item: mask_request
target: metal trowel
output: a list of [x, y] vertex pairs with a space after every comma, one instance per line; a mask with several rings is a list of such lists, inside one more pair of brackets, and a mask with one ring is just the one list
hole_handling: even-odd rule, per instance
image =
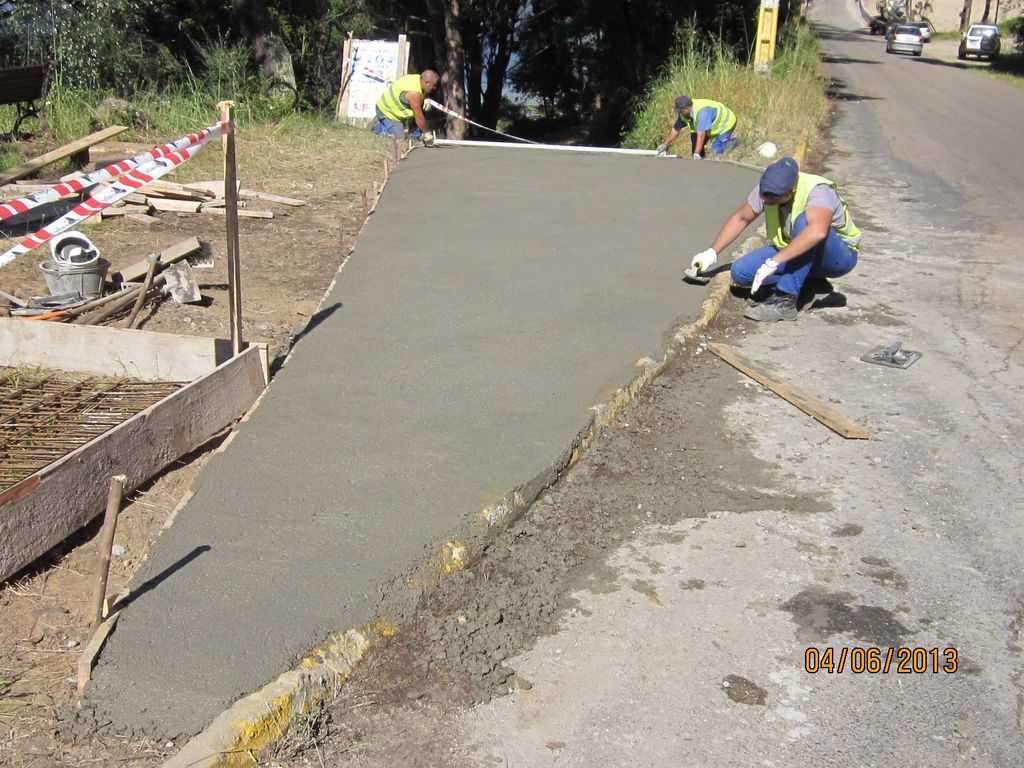
[[711, 279], [711, 276], [701, 273], [694, 267], [690, 267], [684, 271], [684, 275], [683, 280], [690, 283], [701, 285], [707, 285]]

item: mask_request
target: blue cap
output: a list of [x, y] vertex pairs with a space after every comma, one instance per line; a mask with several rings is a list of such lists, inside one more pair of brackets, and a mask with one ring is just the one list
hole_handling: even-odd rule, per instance
[[796, 160], [791, 157], [784, 157], [769, 165], [762, 174], [759, 186], [761, 194], [775, 197], [787, 194], [796, 187], [799, 173], [799, 167]]
[[692, 100], [689, 96], [683, 95], [679, 95], [675, 100], [675, 110], [678, 112], [692, 105]]

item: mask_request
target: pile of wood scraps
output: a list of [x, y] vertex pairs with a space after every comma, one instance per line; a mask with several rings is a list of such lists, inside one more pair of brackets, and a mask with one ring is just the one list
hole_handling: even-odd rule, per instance
[[12, 310], [12, 315], [41, 320], [58, 320], [87, 325], [96, 325], [127, 312], [126, 328], [137, 328], [141, 310], [149, 300], [159, 300], [167, 296], [179, 303], [198, 303], [203, 299], [192, 269], [213, 268], [213, 258], [203, 254], [200, 241], [195, 237], [190, 237], [158, 253], [153, 253], [145, 259], [111, 274], [114, 291], [90, 300], [68, 301], [65, 306], [50, 308], [33, 301], [25, 308]]

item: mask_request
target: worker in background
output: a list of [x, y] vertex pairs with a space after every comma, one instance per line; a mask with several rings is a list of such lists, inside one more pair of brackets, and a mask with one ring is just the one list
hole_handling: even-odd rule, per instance
[[852, 271], [857, 263], [861, 233], [854, 222], [847, 205], [839, 195], [833, 182], [824, 177], [801, 172], [795, 159], [785, 157], [768, 166], [745, 202], [725, 222], [710, 248], [694, 256], [690, 266], [699, 273], [705, 271], [716, 262], [719, 256], [763, 211], [769, 244], [743, 255], [732, 264], [731, 275], [735, 284], [750, 287], [751, 298], [756, 299], [763, 286], [768, 288], [768, 296], [745, 311], [745, 316], [756, 321], [796, 320], [799, 296], [806, 280], [839, 277]]
[[426, 70], [419, 74], [411, 74], [402, 76], [389, 85], [376, 102], [376, 120], [370, 128], [377, 134], [390, 137], [397, 142], [404, 138], [407, 123], [411, 117], [416, 126], [410, 133], [410, 138], [421, 139], [426, 146], [432, 146], [435, 138], [429, 127], [424, 113], [426, 98], [435, 88], [440, 80], [438, 74], [432, 70]]
[[675, 110], [677, 118], [666, 138], [657, 148], [657, 155], [665, 154], [668, 148], [684, 128], [689, 129], [693, 159], [701, 159], [705, 156], [709, 143], [713, 154], [722, 154], [737, 146], [740, 140], [733, 135], [737, 120], [735, 114], [722, 103], [706, 99], [692, 99], [688, 96], [682, 95], [675, 98]]

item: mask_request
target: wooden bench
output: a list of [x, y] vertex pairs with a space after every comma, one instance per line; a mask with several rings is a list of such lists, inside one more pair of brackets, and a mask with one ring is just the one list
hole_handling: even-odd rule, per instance
[[0, 105], [15, 105], [17, 115], [11, 135], [17, 137], [19, 128], [22, 122], [29, 117], [35, 117], [41, 120], [40, 112], [45, 103], [46, 96], [54, 66], [52, 62], [47, 64], [22, 67], [0, 69]]

